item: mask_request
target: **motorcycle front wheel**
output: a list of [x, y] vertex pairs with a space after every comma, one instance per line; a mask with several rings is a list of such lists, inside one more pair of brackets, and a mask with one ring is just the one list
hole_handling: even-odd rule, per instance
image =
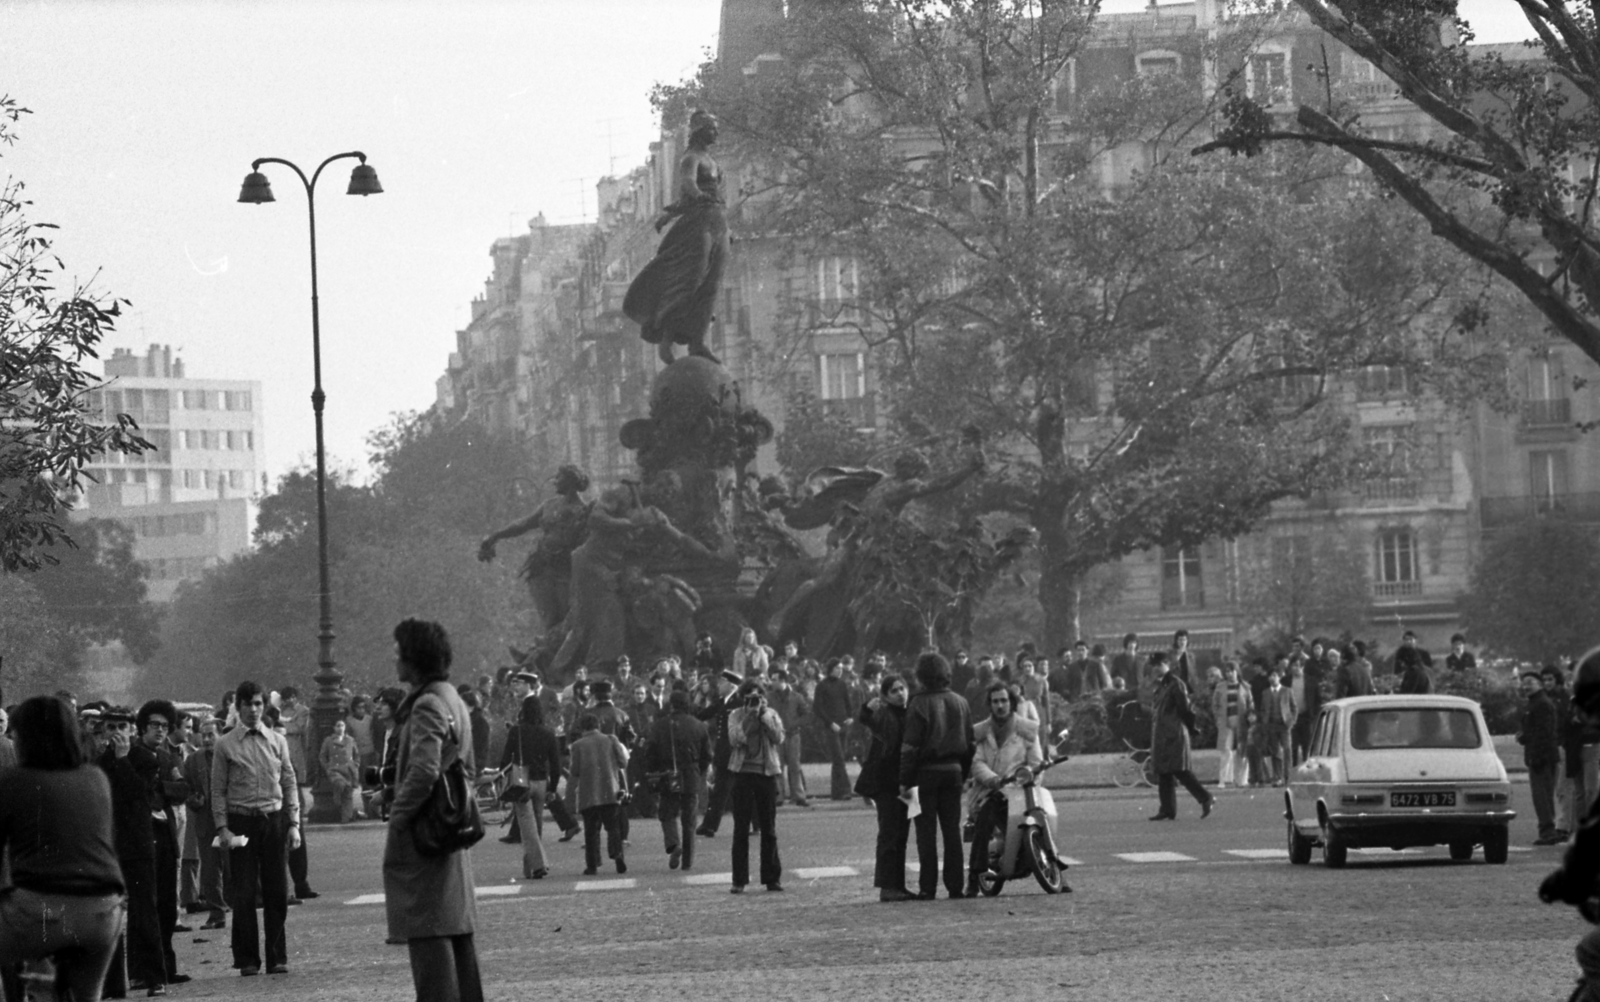
[[1027, 830], [1027, 843], [1033, 872], [1039, 885], [1049, 894], [1060, 894], [1065, 886], [1063, 875], [1054, 855], [1050, 850], [1046, 834], [1037, 827]]

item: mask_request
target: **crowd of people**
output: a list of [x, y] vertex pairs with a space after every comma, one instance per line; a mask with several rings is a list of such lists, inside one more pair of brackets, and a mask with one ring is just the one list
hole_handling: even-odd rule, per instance
[[[560, 687], [523, 665], [451, 685], [448, 639], [439, 625], [409, 620], [396, 628], [398, 686], [344, 695], [348, 710], [314, 746], [311, 714], [294, 685], [271, 692], [250, 681], [225, 694], [216, 708], [151, 700], [136, 709], [76, 700], [69, 692], [33, 698], [16, 707], [0, 751], [3, 802], [49, 806], [69, 798], [71, 872], [39, 864], [49, 834], [31, 827], [39, 812], [7, 810], [0, 820], [15, 885], [31, 896], [7, 898], [5, 908], [66, 909], [73, 942], [0, 943], [0, 958], [54, 954], [62, 982], [158, 995], [186, 980], [171, 941], [192, 914], [208, 929], [231, 928], [234, 964], [244, 976], [287, 972], [287, 909], [313, 896], [303, 824], [315, 762], [342, 822], [379, 817], [388, 823], [384, 870], [391, 940], [409, 943], [419, 998], [478, 998], [470, 856], [421, 854], [409, 835], [440, 776], [458, 760], [472, 777], [498, 776], [514, 820], [503, 841], [521, 843], [525, 879], [542, 880], [554, 869], [544, 835], [547, 812], [561, 842], [583, 837], [583, 874], [596, 876], [605, 862], [626, 874], [633, 820], [656, 819], [669, 869], [692, 870], [700, 860], [695, 843], [715, 836], [732, 813], [731, 890], [783, 890], [777, 819], [780, 805], [811, 806], [802, 763], [812, 756], [829, 761], [829, 799], [867, 798], [879, 818], [874, 883], [884, 901], [934, 898], [941, 882], [951, 898], [973, 895], [988, 864], [989, 835], [1006, 822], [999, 784], [1020, 766], [1039, 767], [1077, 714], [1134, 719], [1160, 781], [1157, 821], [1177, 818], [1176, 789], [1186, 787], [1207, 817], [1217, 801], [1191, 771], [1191, 741], [1213, 733], [1222, 758], [1219, 786], [1281, 784], [1301, 757], [1323, 700], [1378, 691], [1426, 692], [1432, 688], [1433, 658], [1406, 633], [1387, 671], [1375, 674], [1365, 646], [1295, 638], [1283, 653], [1249, 661], [1192, 650], [1185, 630], [1150, 655], [1130, 633], [1115, 656], [1083, 640], [1049, 658], [1024, 644], [1014, 656], [925, 653], [902, 675], [883, 653], [814, 662], [790, 644], [781, 653], [759, 644], [750, 629], [726, 656], [703, 634], [690, 658], [660, 657], [638, 676], [625, 656], [604, 676], [581, 667]], [[1564, 836], [1593, 791], [1600, 741], [1560, 699], [1562, 670], [1552, 666], [1539, 680], [1553, 713], [1535, 698], [1528, 736], [1543, 777], [1550, 718], [1570, 784], [1545, 783], [1566, 804], [1562, 825], [1540, 816], [1540, 838]], [[922, 873], [915, 890], [904, 885], [912, 828]], [[1447, 671], [1475, 666], [1459, 636], [1444, 661]], [[962, 814], [974, 832], [963, 852]], [[757, 871], [750, 869], [751, 836], [757, 839]]]

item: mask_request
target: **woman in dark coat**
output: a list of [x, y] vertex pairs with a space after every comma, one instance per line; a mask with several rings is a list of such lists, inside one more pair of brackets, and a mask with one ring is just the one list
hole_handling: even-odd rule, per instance
[[1151, 763], [1158, 776], [1159, 810], [1150, 820], [1176, 820], [1175, 784], [1181, 782], [1202, 806], [1202, 818], [1209, 816], [1214, 805], [1214, 799], [1193, 775], [1190, 751], [1190, 729], [1194, 724], [1194, 714], [1190, 707], [1187, 687], [1171, 672], [1166, 652], [1156, 652], [1151, 659], [1151, 668], [1156, 680], [1153, 698]]
[[456, 690], [447, 683], [452, 651], [445, 630], [437, 623], [408, 619], [395, 628], [397, 675], [412, 688], [396, 713], [397, 730], [393, 744], [395, 784], [382, 867], [390, 939], [407, 941], [417, 1002], [482, 1002], [483, 995], [474, 942], [475, 920], [474, 880], [469, 849], [440, 856], [422, 856], [416, 849], [412, 827], [429, 799], [436, 780], [457, 758], [463, 759], [469, 775], [475, 775], [469, 711]]
[[872, 734], [872, 744], [857, 784], [858, 791], [866, 790], [877, 811], [878, 827], [873, 886], [880, 889], [880, 901], [890, 902], [912, 900], [917, 897], [905, 888], [905, 862], [910, 823], [907, 817], [907, 804], [898, 797], [901, 749], [908, 696], [907, 683], [897, 674], [889, 673], [881, 680], [879, 695], [861, 706], [856, 719]]
[[623, 300], [623, 313], [640, 325], [644, 341], [656, 344], [662, 361], [673, 363], [673, 343], [687, 345], [690, 353], [717, 362], [705, 343], [721, 283], [729, 246], [722, 190], [723, 174], [708, 150], [717, 138], [717, 118], [702, 109], [691, 116], [689, 146], [678, 165], [675, 193], [678, 201], [667, 207], [657, 224], [657, 229], [676, 216], [676, 221], [660, 245], [654, 258], [632, 282]]

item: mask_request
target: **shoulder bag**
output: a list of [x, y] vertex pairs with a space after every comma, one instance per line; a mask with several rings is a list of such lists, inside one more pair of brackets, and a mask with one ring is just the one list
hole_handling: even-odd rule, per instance
[[684, 787], [682, 778], [676, 759], [676, 742], [675, 719], [669, 716], [668, 720], [669, 730], [669, 744], [672, 756], [672, 768], [670, 772], [652, 772], [646, 774], [645, 779], [652, 784], [658, 795], [667, 796], [677, 796], [682, 794]]
[[471, 847], [484, 837], [484, 829], [471, 780], [467, 775], [452, 714], [447, 743], [454, 742], [458, 747], [458, 755], [440, 773], [428, 799], [412, 825], [413, 842], [419, 854], [428, 857], [438, 857]]

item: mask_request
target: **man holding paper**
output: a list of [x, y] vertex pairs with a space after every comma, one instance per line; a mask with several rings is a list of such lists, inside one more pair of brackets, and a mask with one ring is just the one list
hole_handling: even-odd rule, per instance
[[261, 974], [261, 948], [255, 905], [259, 888], [265, 927], [265, 949], [268, 974], [288, 972], [285, 927], [288, 903], [288, 889], [284, 862], [286, 841], [291, 848], [300, 845], [298, 788], [287, 739], [262, 721], [265, 701], [261, 685], [248, 680], [240, 684], [235, 695], [240, 724], [217, 741], [211, 774], [212, 811], [218, 845], [229, 849], [229, 903], [235, 914], [231, 940], [234, 963], [244, 977]]

